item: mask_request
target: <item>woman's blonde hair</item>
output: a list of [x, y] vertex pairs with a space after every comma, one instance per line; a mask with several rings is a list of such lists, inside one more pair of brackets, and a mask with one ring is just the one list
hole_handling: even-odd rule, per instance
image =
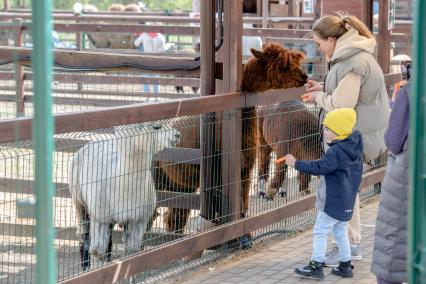
[[361, 36], [364, 36], [368, 38], [373, 38], [373, 35], [365, 24], [356, 17], [342, 12], [336, 12], [337, 16], [333, 15], [323, 17], [317, 20], [314, 24], [312, 29], [313, 33], [314, 33], [322, 39], [326, 39], [332, 37], [338, 39], [349, 30], [353, 28], [357, 30]]

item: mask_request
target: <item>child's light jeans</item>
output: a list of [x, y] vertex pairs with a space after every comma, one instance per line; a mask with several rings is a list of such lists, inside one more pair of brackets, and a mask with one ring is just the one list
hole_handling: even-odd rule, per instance
[[312, 253], [311, 260], [318, 262], [324, 262], [326, 253], [327, 245], [327, 235], [332, 231], [336, 242], [339, 249], [339, 261], [344, 262], [351, 260], [351, 253], [347, 227], [348, 223], [347, 221], [340, 221], [331, 217], [322, 211], [318, 211], [318, 213], [314, 228], [313, 237], [313, 249]]

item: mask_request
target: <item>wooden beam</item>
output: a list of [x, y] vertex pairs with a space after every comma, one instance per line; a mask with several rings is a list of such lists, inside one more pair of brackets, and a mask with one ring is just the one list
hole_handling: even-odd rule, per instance
[[[21, 224], [5, 223], [0, 223], [0, 235], [7, 236], [21, 237], [28, 238], [35, 238], [35, 232], [36, 226], [34, 225]], [[186, 236], [185, 234], [176, 233], [168, 232], [147, 232], [144, 236], [144, 246], [158, 246], [169, 242], [174, 241]], [[63, 228], [59, 227], [55, 227], [55, 239], [58, 240], [79, 241], [79, 238], [76, 233], [76, 228], [72, 227]], [[114, 230], [112, 233], [112, 238], [113, 242], [118, 244], [122, 243], [123, 235], [123, 231], [119, 230], [120, 231]]]
[[201, 157], [202, 157], [200, 149], [186, 148], [166, 148], [159, 152], [154, 155], [153, 160], [156, 161], [160, 161], [177, 164], [178, 163], [182, 163], [196, 165], [201, 165]]
[[[61, 67], [84, 71], [97, 69], [98, 71], [131, 69], [136, 70], [146, 70], [152, 72], [163, 74], [168, 74], [197, 77], [199, 73], [200, 62], [190, 58], [181, 58], [148, 56], [128, 54], [124, 55], [118, 54], [111, 55], [106, 53], [56, 50], [54, 52], [54, 64]], [[22, 63], [28, 65], [30, 64], [32, 49], [26, 48], [2, 47], [0, 50], [0, 56], [3, 61], [13, 61], [17, 58], [22, 60]]]
[[[101, 22], [105, 23], [109, 21], [120, 24], [120, 23], [135, 22], [133, 23], [148, 22], [175, 23], [183, 24], [200, 23], [199, 19], [186, 16], [142, 16], [135, 14], [117, 14], [108, 13], [104, 14], [97, 14], [93, 13], [91, 14], [75, 15], [72, 13], [67, 14], [65, 13], [52, 14], [52, 16], [55, 21], [72, 21], [74, 22], [79, 21], [87, 23], [93, 22], [97, 23]], [[268, 22], [285, 23], [301, 23], [312, 24], [313, 20], [312, 18], [295, 17], [271, 17]], [[32, 18], [32, 14], [23, 12], [22, 13], [12, 12], [4, 13], [6, 12], [0, 12], [0, 19], [4, 20], [18, 18], [24, 19], [28, 20]], [[243, 23], [252, 23], [261, 24], [263, 20], [262, 17], [243, 17]]]
[[[91, 130], [95, 129], [108, 128], [119, 125], [138, 123], [171, 118], [179, 116], [192, 115], [206, 113], [212, 111], [220, 111], [251, 106], [268, 102], [276, 102], [299, 98], [305, 87], [282, 90], [273, 90], [262, 93], [251, 93], [247, 98], [247, 104], [245, 96], [239, 93], [235, 93], [203, 97], [172, 102], [152, 104], [138, 104], [71, 113], [61, 114], [55, 115], [56, 134]], [[31, 138], [31, 130], [32, 118], [19, 118], [18, 119], [4, 120], [0, 121], [0, 143], [27, 139]], [[110, 118], [107, 120], [103, 119], [106, 117]], [[200, 109], [201, 104], [204, 108]]]
[[69, 33], [78, 31], [83, 32], [89, 33], [94, 32], [108, 32], [125, 33], [129, 34], [147, 32], [158, 32], [163, 34], [182, 35], [199, 35], [200, 33], [199, 27], [187, 26], [167, 26], [136, 24], [117, 24], [89, 23], [72, 23], [68, 24], [60, 23], [55, 23], [54, 26], [55, 30], [59, 32], [65, 32]]
[[[180, 11], [176, 11], [154, 10], [145, 10], [147, 11], [133, 12], [125, 12], [124, 15], [141, 16], [180, 16], [189, 17], [190, 12]], [[89, 12], [87, 11], [83, 13], [87, 16], [90, 15], [118, 15], [123, 16], [123, 12], [113, 11], [91, 11]], [[11, 13], [31, 13], [31, 9], [19, 8], [10, 8], [9, 11]], [[53, 15], [66, 14], [75, 14], [68, 9], [55, 9], [52, 13]]]
[[[157, 207], [169, 207], [187, 209], [199, 210], [200, 206], [200, 195], [196, 194], [165, 191], [156, 190], [157, 202]], [[34, 181], [30, 180], [11, 179], [5, 178], [0, 178], [0, 192], [8, 193], [19, 194], [35, 195], [34, 188]], [[55, 197], [60, 198], [71, 198], [68, 188], [68, 183], [54, 183], [55, 189]], [[201, 159], [198, 157], [198, 161]]]
[[[113, 81], [114, 85], [126, 84], [124, 85], [132, 84], [136, 84], [140, 85], [145, 84], [152, 84], [157, 83], [160, 85], [182, 86], [199, 87], [200, 85], [200, 79], [191, 77], [183, 78], [185, 77], [170, 78], [172, 77], [159, 76], [154, 78], [141, 76], [141, 74], [135, 73], [121, 75], [111, 74], [102, 74], [102, 75], [91, 73], [84, 73], [80, 74], [56, 72], [53, 75], [53, 81], [69, 84], [79, 84], [77, 83], [106, 85], [110, 85]], [[0, 80], [13, 80], [15, 77], [15, 71], [0, 71]], [[33, 80], [33, 72], [24, 72], [24, 80]], [[93, 93], [91, 90], [82, 90], [82, 92], [97, 94], [95, 89]], [[0, 88], [5, 90], [8, 88], [2, 88], [5, 84], [1, 84]], [[60, 91], [66, 92], [66, 89], [56, 89]], [[33, 88], [26, 88], [27, 91]]]

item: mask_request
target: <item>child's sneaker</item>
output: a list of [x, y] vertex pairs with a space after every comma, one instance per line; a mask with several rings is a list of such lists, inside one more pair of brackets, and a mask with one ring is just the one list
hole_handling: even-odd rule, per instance
[[339, 250], [336, 244], [335, 244], [329, 252], [327, 252], [325, 259], [325, 266], [330, 267], [337, 267], [339, 264], [338, 260], [339, 256]]
[[[339, 264], [339, 260], [338, 262], [339, 256], [339, 250], [337, 246], [338, 245], [334, 245], [330, 251], [326, 253], [325, 262], [325, 266], [330, 267], [337, 267]], [[362, 255], [361, 248], [359, 244], [355, 245], [350, 245], [351, 253], [351, 257], [353, 261], [357, 261], [362, 259]]]
[[353, 270], [352, 272], [353, 266], [351, 265], [351, 261], [346, 261], [348, 262], [339, 262], [339, 266], [334, 268], [333, 268], [331, 272], [336, 275], [340, 276], [344, 278], [352, 278], [353, 276]]
[[323, 269], [324, 263], [318, 262], [311, 260], [309, 263], [309, 265], [302, 268], [297, 268], [295, 269], [295, 273], [304, 277], [306, 277], [316, 279], [324, 279], [324, 274]]
[[362, 258], [362, 254], [360, 244], [356, 244], [358, 245], [350, 245], [351, 252], [351, 256], [352, 260], [361, 260]]

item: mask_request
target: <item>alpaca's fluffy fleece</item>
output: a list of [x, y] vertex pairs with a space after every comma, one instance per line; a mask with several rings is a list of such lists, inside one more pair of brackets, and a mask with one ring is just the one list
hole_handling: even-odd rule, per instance
[[[165, 131], [159, 131], [158, 127], [147, 127], [141, 128], [137, 126], [126, 130], [115, 130], [116, 137], [123, 137], [110, 140], [90, 143], [81, 148], [72, 159], [69, 174], [69, 185], [72, 198], [76, 208], [77, 217], [82, 223], [86, 212], [90, 220], [90, 254], [105, 259], [111, 232], [110, 225], [115, 223], [124, 225], [125, 230], [123, 238], [126, 252], [135, 252], [141, 248], [144, 233], [155, 209], [156, 197], [155, 189], [151, 173], [152, 158], [154, 154], [167, 147], [173, 146], [179, 140], [179, 132], [173, 129]], [[84, 234], [88, 230], [87, 225], [81, 223], [78, 230], [78, 234]]]

